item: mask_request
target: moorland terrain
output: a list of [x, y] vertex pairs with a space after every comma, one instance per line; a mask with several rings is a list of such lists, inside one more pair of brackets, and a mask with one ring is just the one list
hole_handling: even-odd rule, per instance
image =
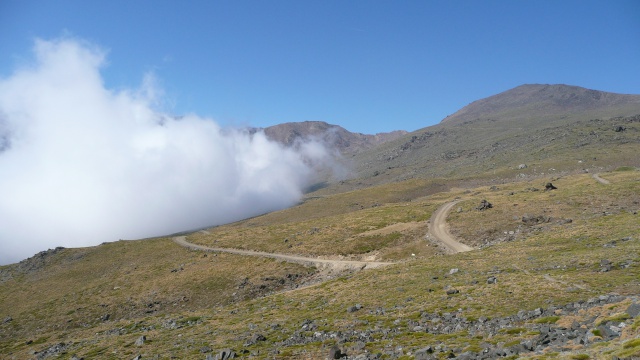
[[229, 359], [233, 358], [280, 359], [491, 359], [495, 358], [568, 359], [640, 358], [640, 95], [619, 95], [564, 85], [525, 85], [470, 104], [436, 125], [408, 133], [396, 132], [375, 137], [350, 134], [342, 128], [318, 122], [284, 124], [265, 132], [275, 140], [290, 146], [310, 135], [336, 145], [342, 165], [352, 171], [347, 179], [322, 178], [297, 206], [226, 225], [158, 238], [112, 242], [89, 248], [51, 249], [15, 264], [0, 267], [0, 357], [8, 359]]

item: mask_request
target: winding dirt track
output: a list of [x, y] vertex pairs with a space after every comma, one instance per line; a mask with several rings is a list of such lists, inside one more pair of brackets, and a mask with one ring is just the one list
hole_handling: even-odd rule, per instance
[[[194, 244], [187, 241], [185, 236], [177, 236], [173, 238], [176, 243], [184, 247], [194, 250], [218, 252], [228, 253], [240, 255], [266, 257], [291, 262], [303, 264], [309, 264], [322, 267], [328, 267], [341, 270], [352, 269], [359, 270], [367, 268], [375, 268], [395, 264], [391, 262], [358, 261], [344, 260], [335, 260], [315, 258], [292, 255], [262, 252], [249, 250], [222, 248], [217, 248]], [[429, 231], [432, 237], [441, 242], [453, 253], [464, 252], [473, 250], [473, 248], [459, 242], [449, 233], [446, 219], [452, 207], [460, 201], [453, 201], [442, 206], [433, 214]], [[209, 234], [204, 229], [202, 232]]]
[[449, 233], [448, 226], [446, 219], [451, 210], [459, 201], [459, 200], [447, 203], [440, 207], [436, 211], [432, 216], [429, 229], [431, 236], [445, 245], [453, 253], [465, 252], [473, 250], [473, 248], [461, 243], [456, 240], [454, 236]]
[[240, 255], [266, 257], [291, 262], [303, 264], [310, 264], [322, 267], [330, 267], [340, 269], [356, 269], [375, 268], [394, 264], [390, 262], [348, 261], [350, 260], [336, 260], [322, 259], [284, 254], [270, 253], [247, 250], [209, 247], [190, 243], [186, 240], [186, 236], [178, 236], [173, 238], [174, 242], [182, 246], [195, 250], [230, 253]]
[[593, 178], [602, 184], [607, 185], [611, 184], [610, 183], [610, 181], [602, 178], [596, 173], [595, 172], [592, 176]]

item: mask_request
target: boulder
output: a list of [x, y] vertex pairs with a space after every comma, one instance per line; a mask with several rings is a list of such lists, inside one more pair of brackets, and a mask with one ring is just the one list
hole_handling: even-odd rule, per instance
[[329, 359], [339, 359], [346, 356], [342, 351], [337, 345], [333, 345], [335, 346], [332, 346], [329, 352]]
[[236, 358], [236, 355], [234, 351], [230, 349], [222, 349], [214, 358], [210, 355], [207, 356], [207, 358], [211, 358], [210, 357], [214, 360], [227, 360]]
[[633, 303], [627, 308], [626, 312], [630, 317], [635, 318], [640, 314], [640, 303]]
[[480, 203], [480, 204], [476, 209], [481, 211], [484, 210], [489, 209], [493, 207], [493, 205], [486, 200], [483, 199]]

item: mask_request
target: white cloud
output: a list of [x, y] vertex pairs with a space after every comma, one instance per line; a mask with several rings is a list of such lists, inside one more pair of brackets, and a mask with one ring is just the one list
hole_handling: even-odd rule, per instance
[[[145, 76], [140, 89], [113, 91], [104, 87], [99, 68], [105, 63], [105, 53], [94, 46], [70, 38], [51, 41], [37, 40], [35, 46], [36, 62], [0, 80], [0, 264], [17, 261], [47, 248], [87, 246], [120, 239], [132, 239], [174, 232], [233, 221], [293, 205], [300, 199], [302, 189], [309, 184], [313, 170], [303, 152], [285, 148], [267, 140], [262, 132], [251, 135], [241, 130], [221, 129], [214, 121], [191, 115], [176, 119], [153, 109], [162, 94], [152, 76]], [[315, 158], [325, 156], [322, 149], [308, 145]]]

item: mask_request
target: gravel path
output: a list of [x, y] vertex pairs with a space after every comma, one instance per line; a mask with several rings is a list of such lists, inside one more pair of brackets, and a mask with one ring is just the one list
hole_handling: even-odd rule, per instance
[[595, 172], [592, 176], [593, 178], [602, 184], [607, 185], [611, 184], [610, 183], [610, 181], [602, 178], [596, 173]]
[[267, 257], [290, 262], [305, 264], [310, 264], [322, 267], [328, 266], [332, 268], [343, 269], [357, 269], [374, 268], [394, 264], [390, 262], [377, 262], [361, 261], [339, 260], [322, 259], [284, 254], [260, 252], [258, 251], [223, 248], [214, 248], [190, 243], [186, 240], [186, 236], [178, 236], [173, 238], [174, 242], [182, 246], [192, 249], [197, 250], [229, 253], [241, 255]]
[[450, 202], [445, 204], [436, 210], [431, 219], [429, 230], [431, 236], [445, 245], [448, 249], [454, 253], [464, 252], [473, 250], [473, 248], [461, 243], [456, 240], [454, 236], [449, 233], [449, 229], [446, 220], [448, 215], [451, 210], [460, 200]]

